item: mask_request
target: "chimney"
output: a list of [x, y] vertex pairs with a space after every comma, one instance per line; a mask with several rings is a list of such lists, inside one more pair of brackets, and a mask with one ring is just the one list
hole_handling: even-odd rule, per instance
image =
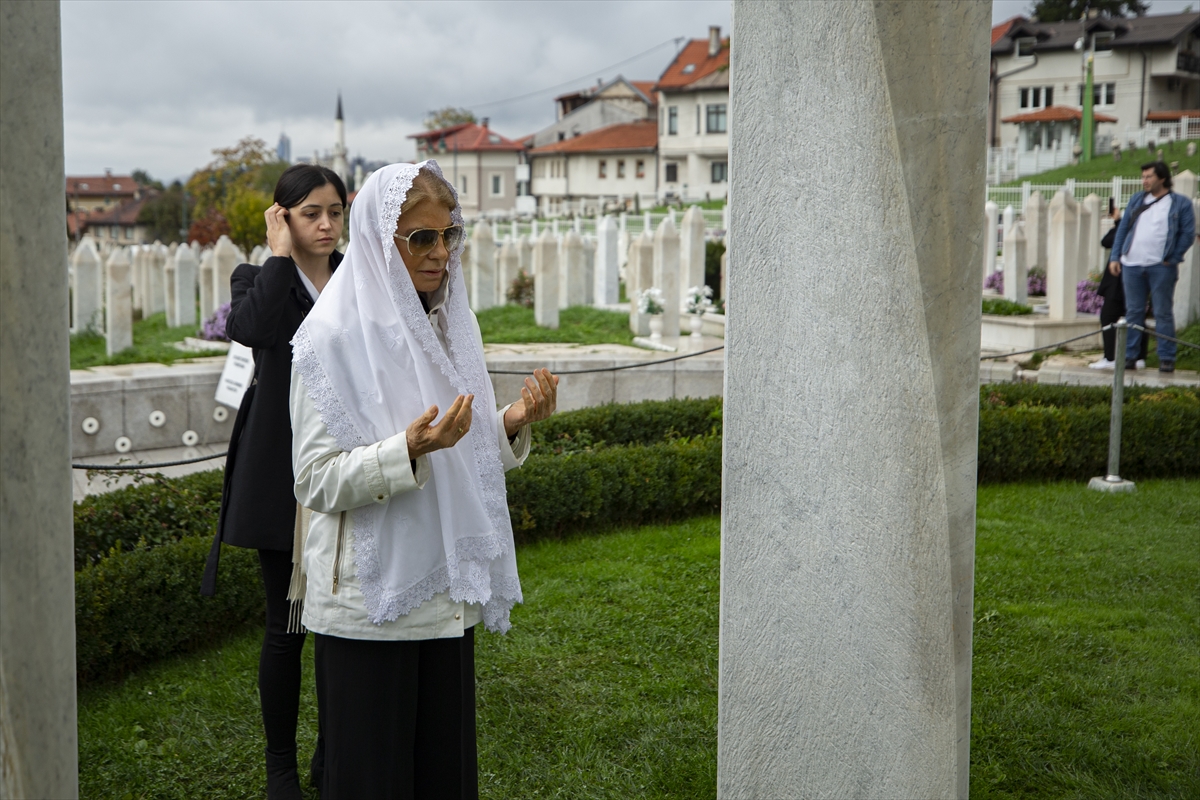
[[489, 123], [489, 117], [482, 117], [480, 120], [480, 124], [484, 129], [488, 129]]
[[709, 41], [708, 54], [710, 58], [715, 56], [720, 52], [721, 46], [720, 26], [709, 26]]

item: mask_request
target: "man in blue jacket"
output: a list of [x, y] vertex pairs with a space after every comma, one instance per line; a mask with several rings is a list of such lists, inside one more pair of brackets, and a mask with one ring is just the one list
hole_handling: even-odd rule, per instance
[[[1156, 322], [1156, 332], [1171, 337], [1175, 336], [1173, 305], [1180, 264], [1195, 237], [1195, 216], [1191, 199], [1172, 192], [1170, 170], [1163, 161], [1142, 165], [1143, 190], [1131, 198], [1117, 230], [1108, 269], [1115, 276], [1122, 276], [1127, 308], [1126, 319], [1132, 325], [1144, 326], [1147, 298], [1151, 298]], [[1161, 337], [1158, 342], [1159, 372], [1170, 373], [1175, 369], [1176, 343]], [[1131, 328], [1127, 342], [1126, 369], [1135, 369], [1142, 332]]]

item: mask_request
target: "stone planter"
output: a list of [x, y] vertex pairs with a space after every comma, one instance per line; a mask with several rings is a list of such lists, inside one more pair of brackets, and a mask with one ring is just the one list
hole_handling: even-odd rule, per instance
[[661, 342], [664, 326], [663, 313], [649, 315], [650, 340], [654, 342]]

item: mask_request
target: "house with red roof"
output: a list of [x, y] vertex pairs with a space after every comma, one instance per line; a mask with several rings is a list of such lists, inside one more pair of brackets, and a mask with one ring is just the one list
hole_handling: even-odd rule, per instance
[[598, 81], [594, 87], [568, 93], [555, 98], [556, 122], [532, 135], [534, 148], [541, 147], [619, 123], [627, 123], [654, 118], [657, 110], [657, 95], [654, 89], [655, 81], [630, 81], [619, 75], [609, 82]]
[[1200, 107], [1200, 12], [1188, 12], [1124, 18], [1095, 14], [1083, 20], [1042, 22], [1018, 16], [992, 28], [989, 145], [1015, 147], [1020, 151], [1071, 148], [1072, 120], [1065, 118], [1063, 108], [1079, 114], [1083, 103], [1085, 59], [1091, 58], [1094, 76], [1092, 98], [1096, 114], [1097, 151], [1104, 152], [1114, 137], [1122, 139], [1161, 117]]
[[631, 206], [635, 197], [655, 198], [658, 128], [656, 121], [651, 118], [615, 124], [536, 147], [529, 151], [532, 180], [532, 194], [538, 198], [539, 212], [546, 216], [555, 216], [572, 211], [592, 212], [612, 205]]
[[489, 118], [483, 118], [477, 123], [463, 123], [440, 129], [413, 134], [408, 137], [415, 140], [418, 160], [436, 159], [445, 176], [456, 186], [464, 214], [468, 216], [482, 216], [490, 213], [509, 214], [532, 202], [522, 203], [519, 198], [528, 196], [528, 169], [525, 144], [505, 137], [489, 128]]
[[660, 199], [690, 201], [723, 198], [728, 196], [728, 125], [730, 41], [721, 37], [720, 27], [711, 26], [708, 38], [690, 40], [666, 69], [654, 87], [658, 97], [658, 195]]

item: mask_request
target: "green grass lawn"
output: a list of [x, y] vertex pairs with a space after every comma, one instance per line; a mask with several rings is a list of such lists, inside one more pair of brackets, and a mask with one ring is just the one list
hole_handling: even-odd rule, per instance
[[[1200, 481], [1144, 481], [1135, 495], [1100, 495], [1076, 484], [986, 486], [979, 490], [971, 796], [975, 798], [1195, 797], [1200, 793], [1200, 759], [1194, 722], [1200, 715], [1197, 592], [1200, 565]], [[514, 610], [512, 632], [476, 638], [481, 791], [486, 798], [702, 798], [715, 796], [719, 520], [705, 519], [535, 544], [519, 550], [525, 603]], [[224, 646], [157, 664], [116, 685], [88, 687], [80, 693], [80, 756], [82, 797], [262, 797], [261, 737], [256, 686], [259, 632], [233, 638]], [[316, 738], [310, 650], [306, 665], [300, 736], [305, 760]]]
[[536, 326], [533, 309], [511, 304], [490, 308], [477, 314], [484, 343], [562, 343], [599, 344], [603, 343], [632, 344], [633, 334], [630, 330], [628, 314], [597, 309], [586, 306], [575, 306], [561, 310], [559, 328], [555, 330]]
[[70, 369], [81, 369], [95, 366], [150, 362], [170, 364], [179, 359], [208, 355], [223, 355], [224, 351], [216, 350], [203, 353], [186, 353], [174, 347], [173, 343], [182, 341], [187, 336], [197, 336], [199, 325], [182, 326], [173, 328], [167, 326], [165, 313], [159, 313], [133, 323], [133, 347], [115, 354], [111, 358], [106, 355], [106, 341], [102, 334], [87, 332], [72, 335], [70, 341]]
[[[1130, 152], [1123, 152], [1119, 163], [1110, 155], [1097, 156], [1087, 163], [1069, 165], [1037, 174], [1027, 176], [999, 185], [1006, 186], [1019, 186], [1026, 181], [1036, 184], [1058, 184], [1072, 178], [1078, 181], [1105, 181], [1117, 176], [1138, 179], [1141, 175], [1141, 165], [1155, 159], [1145, 148]], [[1178, 161], [1180, 166], [1174, 172], [1189, 170], [1200, 174], [1200, 154], [1190, 157], [1186, 153], [1186, 142], [1163, 142], [1159, 146], [1167, 163]]]
[[[1182, 370], [1200, 370], [1200, 350], [1176, 344], [1176, 368]], [[1175, 338], [1200, 346], [1200, 320], [1193, 323], [1184, 329], [1176, 331]], [[1147, 366], [1156, 368], [1159, 363], [1157, 349], [1158, 341], [1156, 337], [1151, 337], [1147, 357]]]

